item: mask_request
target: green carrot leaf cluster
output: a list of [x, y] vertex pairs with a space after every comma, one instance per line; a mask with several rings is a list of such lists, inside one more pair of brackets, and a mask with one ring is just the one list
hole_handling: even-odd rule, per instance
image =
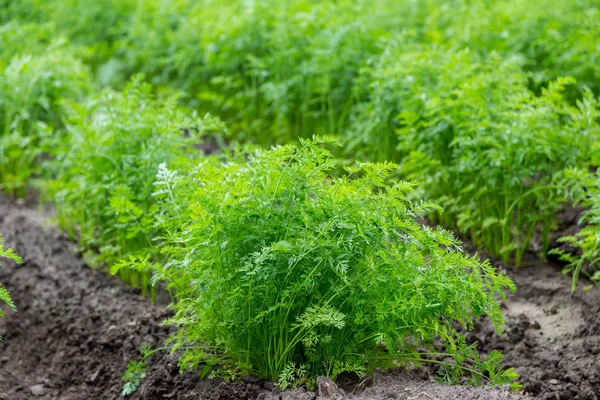
[[[11, 260], [17, 263], [21, 263], [22, 259], [10, 248], [4, 249], [4, 240], [0, 234], [0, 260], [5, 259]], [[0, 303], [6, 304], [11, 310], [16, 311], [16, 307], [7, 289], [3, 287], [0, 282]], [[0, 307], [0, 318], [5, 315], [2, 309]], [[0, 340], [2, 339], [0, 336]]]
[[[44, 166], [51, 179], [43, 189], [46, 197], [57, 205], [57, 216], [60, 226], [79, 240], [91, 265], [106, 265], [111, 267], [126, 257], [143, 254], [154, 245], [155, 229], [154, 215], [156, 209], [153, 184], [159, 164], [166, 162], [177, 167], [182, 167], [203, 154], [196, 147], [202, 145], [203, 135], [223, 133], [224, 127], [219, 120], [209, 115], [200, 117], [179, 107], [174, 97], [159, 101], [153, 93], [151, 85], [144, 82], [138, 75], [123, 92], [106, 91], [82, 104], [64, 100], [63, 105], [68, 116], [66, 120], [66, 140], [61, 141], [57, 157]], [[146, 291], [150, 287], [148, 275], [125, 268], [118, 272], [125, 281]]]
[[324, 145], [329, 140], [318, 139], [301, 141], [299, 146], [288, 145], [260, 151], [223, 160], [207, 157], [186, 174], [161, 166], [154, 187], [160, 210], [156, 215], [161, 231], [159, 242], [165, 262], [152, 264], [155, 279], [164, 280], [176, 295], [173, 305], [176, 314], [169, 322], [181, 328], [171, 343], [174, 351], [181, 349], [183, 368], [199, 368], [214, 361], [215, 353], [204, 346], [217, 351], [220, 365], [234, 364], [238, 369], [289, 384], [294, 380], [326, 375], [336, 378], [341, 372], [367, 373], [379, 368], [420, 361], [419, 348], [433, 345], [439, 338], [460, 368], [474, 359], [456, 325], [468, 329], [481, 315], [488, 315], [500, 332], [504, 324], [496, 296], [503, 296], [506, 289], [515, 290], [512, 281], [476, 256], [463, 254], [459, 241], [448, 231], [419, 224], [416, 220], [437, 206], [424, 202], [412, 202], [408, 198], [415, 184], [410, 182], [385, 183], [396, 166], [390, 163], [360, 163], [341, 174], [335, 173], [337, 165]]

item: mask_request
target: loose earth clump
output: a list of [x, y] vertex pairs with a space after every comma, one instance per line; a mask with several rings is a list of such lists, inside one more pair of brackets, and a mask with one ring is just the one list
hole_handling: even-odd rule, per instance
[[[142, 343], [159, 348], [173, 328], [161, 326], [161, 321], [171, 315], [160, 304], [153, 305], [137, 291], [126, 286], [117, 279], [89, 269], [75, 253], [75, 246], [63, 235], [45, 223], [48, 214], [37, 211], [30, 206], [18, 205], [3, 195], [0, 199], [0, 228], [8, 244], [23, 255], [23, 264], [16, 266], [8, 263], [0, 273], [0, 279], [12, 293], [19, 310], [0, 322], [0, 334], [5, 338], [0, 344], [0, 399], [119, 399], [122, 383], [121, 378], [130, 360], [137, 360]], [[524, 394], [544, 398], [571, 398], [594, 399], [600, 388], [600, 314], [595, 292], [579, 293], [571, 299], [567, 277], [560, 275], [556, 267], [541, 264], [512, 274], [520, 290], [504, 304], [508, 331], [501, 337], [494, 336], [492, 325], [485, 320], [469, 338], [481, 342], [481, 350], [487, 352], [497, 348], [506, 352], [506, 365], [514, 367], [522, 374], [525, 392], [515, 396], [502, 389], [443, 385], [434, 382], [434, 375], [418, 378], [416, 373], [397, 371], [375, 375], [362, 382], [345, 383], [328, 396], [323, 386], [315, 393], [301, 389], [282, 393], [273, 383], [251, 377], [243, 377], [237, 382], [201, 379], [192, 373], [179, 374], [176, 357], [160, 351], [149, 360], [149, 371], [132, 399], [298, 399], [333, 398], [341, 393], [349, 398], [379, 399], [440, 398], [517, 398]]]

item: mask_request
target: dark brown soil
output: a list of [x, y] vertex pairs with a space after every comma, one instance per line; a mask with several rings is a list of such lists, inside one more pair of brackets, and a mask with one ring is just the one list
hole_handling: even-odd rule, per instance
[[575, 295], [571, 295], [570, 277], [560, 274], [562, 266], [545, 263], [531, 256], [526, 262], [528, 266], [509, 273], [517, 285], [517, 292], [509, 296], [503, 307], [506, 324], [506, 332], [500, 336], [496, 335], [489, 321], [483, 321], [475, 332], [469, 334], [470, 341], [478, 341], [480, 350], [487, 352], [497, 348], [505, 354], [505, 365], [513, 367], [520, 373], [525, 392], [537, 398], [546, 399], [600, 399], [600, 291], [596, 287], [588, 291], [579, 290]]
[[[18, 267], [8, 262], [0, 270], [0, 279], [11, 292], [19, 310], [0, 321], [0, 334], [5, 338], [0, 344], [0, 399], [117, 399], [123, 384], [120, 379], [130, 359], [138, 359], [141, 343], [160, 347], [172, 329], [160, 325], [167, 314], [158, 306], [153, 306], [136, 291], [123, 285], [118, 280], [87, 268], [74, 253], [74, 245], [54, 229], [45, 226], [46, 215], [26, 206], [19, 206], [0, 195], [0, 230], [7, 242], [23, 256], [25, 262]], [[507, 365], [516, 367], [523, 376], [526, 391], [541, 398], [595, 398], [600, 389], [600, 302], [595, 291], [570, 298], [568, 278], [560, 275], [554, 267], [540, 265], [513, 274], [520, 289], [506, 304], [508, 330], [505, 335], [496, 338], [485, 321], [471, 339], [482, 342], [482, 350], [503, 349], [507, 355]], [[302, 390], [281, 393], [272, 383], [249, 377], [236, 384], [215, 380], [203, 380], [191, 373], [179, 375], [175, 358], [162, 351], [151, 358], [149, 372], [133, 399], [304, 399], [328, 398]], [[358, 395], [347, 394], [346, 398], [375, 399], [501, 399], [518, 397], [500, 389], [448, 386], [417, 378], [406, 372], [394, 371], [386, 374], [377, 374], [364, 383], [365, 389]], [[344, 386], [348, 393], [355, 388]]]

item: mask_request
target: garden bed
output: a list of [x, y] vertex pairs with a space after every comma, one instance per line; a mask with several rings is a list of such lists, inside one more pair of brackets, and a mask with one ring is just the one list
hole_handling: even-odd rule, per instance
[[560, 274], [561, 266], [545, 263], [532, 257], [526, 261], [529, 266], [508, 272], [517, 285], [517, 292], [508, 296], [503, 308], [507, 328], [504, 334], [497, 336], [492, 326], [484, 320], [470, 336], [471, 340], [479, 341], [479, 350], [485, 352], [497, 349], [505, 354], [504, 364], [515, 368], [521, 376], [520, 382], [524, 385], [523, 391], [536, 398], [549, 399], [597, 399], [600, 394], [600, 310], [599, 293], [596, 289], [586, 292], [580, 291], [572, 296], [569, 284], [570, 277]]
[[[63, 235], [45, 224], [47, 215], [25, 205], [18, 205], [2, 196], [0, 200], [0, 230], [8, 243], [23, 256], [23, 264], [17, 267], [9, 263], [0, 272], [0, 279], [12, 294], [19, 310], [0, 321], [0, 334], [5, 338], [0, 344], [0, 399], [118, 399], [122, 384], [121, 378], [130, 360], [138, 359], [141, 343], [160, 348], [172, 328], [161, 326], [161, 321], [169, 314], [163, 311], [165, 300], [155, 305], [116, 279], [90, 269], [74, 254], [75, 246]], [[492, 326], [484, 321], [469, 338], [482, 342], [481, 351], [500, 349], [506, 354], [505, 364], [516, 368], [521, 375], [525, 395], [542, 398], [566, 398], [595, 399], [600, 390], [600, 307], [597, 290], [570, 295], [569, 278], [560, 274], [559, 267], [535, 261], [536, 265], [510, 272], [518, 287], [518, 292], [510, 296], [504, 307], [507, 329], [501, 337], [494, 336]], [[272, 383], [254, 378], [243, 378], [237, 384], [219, 380], [201, 380], [191, 373], [179, 375], [176, 360], [166, 352], [159, 352], [150, 359], [148, 374], [132, 399], [311, 399], [319, 395], [301, 390], [282, 394]], [[417, 373], [394, 371], [371, 378], [358, 398], [376, 398], [428, 399], [435, 398], [485, 399], [519, 397], [500, 389], [442, 385], [433, 382], [434, 378]], [[358, 382], [342, 386], [351, 398]]]

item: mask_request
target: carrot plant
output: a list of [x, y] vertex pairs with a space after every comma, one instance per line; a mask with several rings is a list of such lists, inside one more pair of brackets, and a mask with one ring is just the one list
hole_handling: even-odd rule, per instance
[[[11, 260], [17, 263], [21, 263], [22, 259], [15, 253], [13, 249], [9, 248], [5, 250], [3, 246], [4, 240], [0, 234], [0, 261], [2, 258]], [[12, 300], [8, 291], [0, 284], [0, 303], [5, 303], [8, 307], [14, 311], [16, 311], [16, 307]], [[3, 317], [5, 315], [2, 309], [0, 307], [0, 317]], [[0, 341], [2, 338], [0, 335]]]
[[469, 370], [472, 383], [479, 383], [486, 377], [496, 384], [511, 383], [517, 375], [511, 370], [498, 370], [501, 356], [495, 353], [483, 361], [472, 347], [468, 347], [456, 327], [470, 328], [480, 315], [488, 315], [500, 332], [504, 324], [496, 295], [503, 296], [503, 290], [515, 288], [511, 280], [477, 257], [462, 253], [460, 242], [448, 231], [419, 224], [416, 219], [437, 206], [406, 199], [415, 183], [398, 182], [390, 186], [384, 183], [396, 165], [388, 163], [360, 163], [340, 175], [332, 173], [336, 167], [330, 153], [321, 146], [327, 140], [319, 139], [247, 154], [241, 154], [223, 162], [215, 157], [204, 159], [188, 174], [161, 165], [155, 184], [159, 210], [155, 216], [161, 230], [160, 250], [166, 261], [145, 265], [153, 271], [156, 280], [165, 280], [174, 295], [175, 316], [168, 322], [181, 328], [171, 340], [172, 351], [181, 351], [181, 368], [201, 368], [205, 375], [215, 364], [279, 380], [282, 387], [310, 381], [320, 374], [336, 377], [343, 372], [364, 374], [378, 368], [434, 359], [418, 350], [440, 340], [455, 363], [454, 378]]
[[58, 33], [91, 50], [88, 60], [102, 82], [120, 85], [133, 73], [144, 72], [158, 85], [177, 88], [186, 92], [191, 103], [215, 107], [252, 138], [264, 142], [320, 132], [339, 133], [347, 122], [348, 107], [353, 104], [352, 89], [359, 68], [376, 60], [389, 39], [403, 37], [409, 32], [416, 43], [468, 48], [485, 57], [496, 52], [507, 58], [519, 57], [528, 76], [529, 86], [537, 93], [558, 77], [568, 75], [576, 78], [579, 86], [568, 98], [579, 98], [585, 85], [598, 94], [599, 52], [596, 46], [598, 7], [590, 1], [533, 0], [469, 1], [418, 0], [414, 2], [349, 0], [330, 2], [314, 2], [303, 0], [268, 0], [249, 2], [238, 0], [197, 1], [189, 0], [121, 0], [76, 1], [72, 0], [4, 0], [0, 21], [42, 22], [54, 25]]
[[169, 1], [161, 0], [106, 0], [92, 1], [55, 0], [47, 1], [29, 0], [25, 2], [7, 1], [16, 20], [48, 22], [78, 45], [87, 46], [92, 54], [87, 60], [101, 82], [121, 86], [130, 75], [143, 71], [156, 84], [168, 91], [183, 90], [190, 105], [210, 109], [227, 120], [239, 135], [265, 144], [309, 136], [314, 133], [340, 134], [349, 126], [349, 111], [356, 102], [356, 91], [366, 90], [370, 82], [356, 79], [361, 68], [378, 63], [388, 41], [392, 40], [428, 46], [446, 46], [460, 50], [469, 48], [485, 60], [497, 53], [506, 59], [518, 58], [528, 86], [537, 94], [553, 80], [566, 75], [575, 77], [578, 84], [567, 87], [567, 97], [572, 103], [582, 95], [587, 85], [598, 95], [599, 55], [594, 39], [598, 36], [597, 7], [587, 1], [531, 0], [487, 2], [482, 0], [446, 2], [439, 0], [420, 0], [415, 2], [346, 0], [333, 3], [298, 0], [246, 2], [240, 0], [200, 2], [188, 0]]
[[56, 41], [60, 35], [56, 34], [56, 29], [49, 23], [22, 23], [11, 21], [4, 24], [0, 24], [0, 70], [3, 70], [13, 57], [18, 55], [25, 54], [39, 55], [45, 51], [51, 43]]
[[407, 46], [399, 43], [389, 46], [379, 64], [364, 70], [365, 80], [370, 83], [366, 91], [358, 94], [365, 100], [357, 105], [353, 117], [353, 128], [346, 133], [346, 141], [351, 148], [384, 159], [402, 159], [404, 176], [421, 180], [423, 195], [439, 202], [446, 212], [437, 217], [443, 224], [470, 235], [476, 243], [508, 261], [513, 260], [518, 265], [534, 234], [539, 230], [545, 253], [548, 249], [549, 233], [555, 226], [554, 218], [557, 208], [563, 201], [560, 178], [564, 169], [585, 164], [591, 159], [590, 149], [600, 137], [599, 110], [598, 101], [589, 90], [574, 107], [565, 102], [564, 91], [574, 81], [566, 78], [553, 82], [536, 97], [527, 89], [527, 76], [520, 71], [519, 60], [505, 60], [495, 57], [485, 60], [470, 52], [438, 47]]
[[34, 55], [26, 53], [16, 55], [8, 60], [5, 66], [0, 64], [0, 184], [4, 190], [22, 198], [30, 177], [35, 173], [39, 173], [39, 157], [44, 151], [44, 137], [50, 134], [59, 136], [61, 134], [53, 130], [60, 127], [63, 114], [58, 102], [63, 98], [80, 100], [88, 89], [89, 81], [87, 70], [68, 48], [68, 43], [61, 40], [57, 40], [45, 48], [44, 54]]
[[[201, 118], [178, 107], [176, 98], [158, 101], [152, 93], [152, 87], [136, 77], [123, 92], [104, 91], [101, 95], [88, 99], [87, 103], [63, 102], [68, 116], [66, 120], [67, 140], [62, 141], [58, 156], [45, 168], [54, 176], [44, 189], [48, 199], [55, 203], [59, 225], [73, 236], [77, 236], [91, 264], [113, 265], [123, 257], [145, 252], [153, 243], [155, 202], [152, 195], [154, 178], [158, 164], [166, 162], [181, 168], [193, 158], [202, 154], [194, 146], [201, 144], [203, 135], [223, 131], [222, 123], [208, 115]], [[148, 276], [124, 269], [119, 273], [125, 281], [146, 291], [149, 287]]]
[[[238, 139], [266, 145], [289, 142], [318, 133], [341, 136], [344, 148], [335, 153], [350, 159], [402, 162], [402, 168], [393, 178], [417, 179], [423, 183], [410, 197], [432, 199], [447, 211], [431, 213], [439, 222], [473, 238], [476, 244], [517, 265], [534, 237], [539, 236], [546, 253], [556, 209], [565, 199], [563, 170], [597, 165], [594, 144], [599, 141], [598, 103], [600, 68], [598, 6], [588, 0], [529, 0], [412, 0], [340, 0], [333, 2], [301, 0], [174, 0], [0, 0], [0, 185], [14, 195], [23, 196], [29, 177], [43, 172], [39, 165], [42, 153], [57, 158], [44, 172], [56, 174], [48, 194], [58, 202], [67, 201], [58, 208], [63, 225], [74, 233], [78, 228], [87, 251], [127, 275], [130, 250], [138, 247], [144, 255], [154, 236], [151, 184], [152, 169], [162, 162], [179, 171], [190, 157], [193, 139], [175, 135], [164, 144], [149, 134], [137, 135], [139, 125], [148, 133], [153, 120], [181, 119], [173, 101], [153, 101], [137, 120], [134, 96], [128, 102], [116, 93], [81, 100], [94, 84], [122, 89], [136, 73], [144, 72], [162, 98], [179, 92], [181, 104], [220, 116]], [[143, 184], [137, 184], [130, 169], [143, 164]], [[126, 103], [122, 113], [115, 112], [110, 95]], [[101, 194], [97, 203], [85, 195], [88, 187]], [[67, 137], [62, 137], [64, 121], [69, 122]], [[144, 155], [147, 144], [153, 156]], [[88, 155], [72, 146], [81, 146]]]
[[[418, 26], [426, 12], [424, 4], [409, 5], [391, 0], [382, 0], [374, 8], [371, 1], [349, 0], [334, 3], [299, 0], [247, 2], [239, 0], [214, 2], [147, 0], [143, 2], [132, 0], [117, 1], [111, 0], [88, 1], [54, 0], [43, 2], [28, 0], [41, 15], [34, 18], [55, 23], [59, 32], [78, 44], [88, 48], [92, 54], [87, 60], [101, 83], [119, 86], [131, 75], [140, 72], [145, 73], [152, 82], [168, 91], [173, 89], [184, 91], [188, 105], [216, 111], [229, 121], [241, 138], [250, 138], [264, 144], [293, 139], [315, 133], [338, 134], [346, 123], [352, 100], [352, 85], [360, 67], [366, 60], [380, 53], [379, 41], [401, 30]], [[33, 18], [24, 16], [26, 22]]]
[[144, 378], [146, 377], [148, 368], [147, 359], [156, 351], [143, 343], [140, 349], [141, 359], [138, 361], [131, 359], [124, 374], [121, 379], [124, 382], [122, 388], [120, 395], [122, 397], [127, 397], [136, 392]]

